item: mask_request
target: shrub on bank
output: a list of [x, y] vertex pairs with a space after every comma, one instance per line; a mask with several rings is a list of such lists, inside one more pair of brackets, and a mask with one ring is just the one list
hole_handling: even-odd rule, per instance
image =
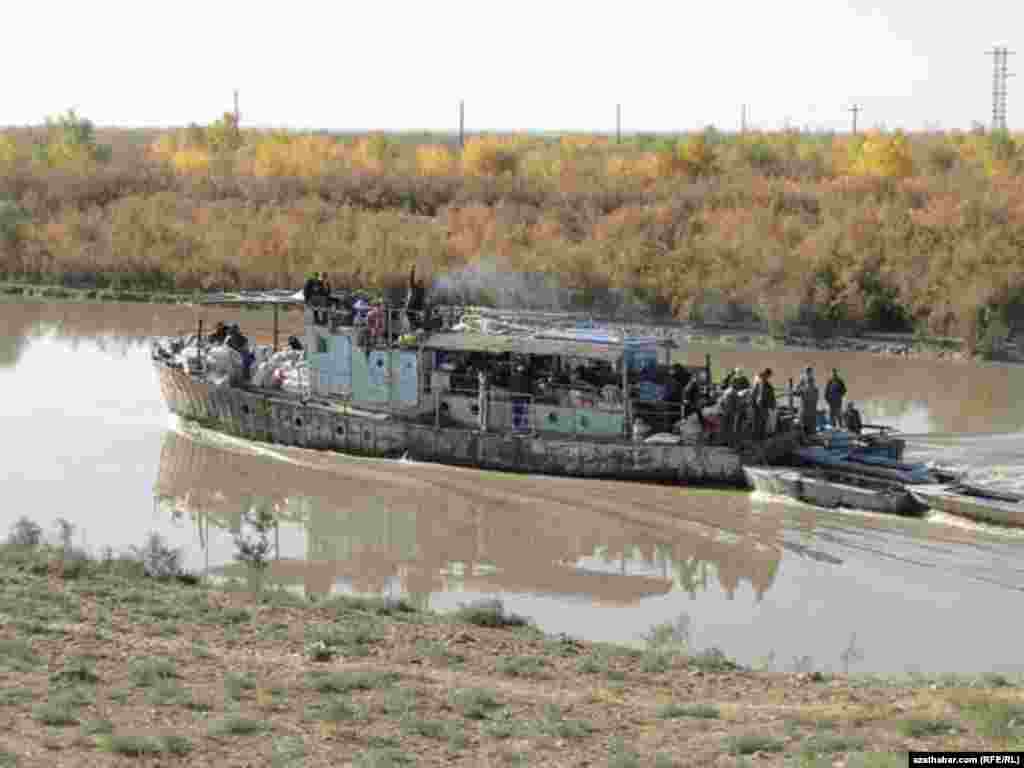
[[435, 136], [406, 141], [383, 135], [352, 137], [240, 130], [229, 114], [211, 125], [158, 134], [112, 133], [113, 159], [84, 168], [61, 162], [28, 164], [23, 147], [103, 147], [89, 123], [70, 113], [41, 131], [5, 133], [0, 144], [0, 163], [14, 163], [0, 178], [0, 278], [104, 287], [116, 281], [161, 290], [298, 286], [309, 270], [328, 271], [334, 282], [400, 292], [411, 263], [427, 278], [495, 265], [479, 298], [503, 295], [501, 274], [513, 273], [544, 275], [580, 296], [581, 307], [623, 307], [622, 296], [692, 319], [758, 318], [779, 334], [798, 322], [821, 332], [869, 328], [963, 335], [970, 346], [994, 351], [1006, 336], [996, 316], [1012, 331], [1022, 294], [1024, 219], [1021, 137], [1007, 134], [869, 134], [851, 137], [790, 131], [732, 136], [710, 130], [686, 136], [632, 136], [619, 145], [602, 137], [479, 136], [470, 138], [460, 157]]

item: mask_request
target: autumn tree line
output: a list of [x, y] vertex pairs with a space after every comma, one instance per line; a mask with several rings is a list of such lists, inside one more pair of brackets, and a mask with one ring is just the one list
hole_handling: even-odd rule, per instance
[[[38, 127], [0, 131], [0, 279], [153, 289], [298, 287], [310, 271], [327, 271], [335, 283], [379, 290], [398, 289], [413, 263], [427, 280], [485, 264], [493, 274], [543, 274], [570, 290], [575, 305], [600, 310], [638, 304], [680, 319], [758, 320], [778, 333], [799, 322], [823, 333], [875, 329], [961, 336], [971, 346], [991, 347], [1024, 320], [1024, 136], [988, 132], [817, 134], [796, 131], [633, 136], [618, 143], [604, 136], [523, 134], [470, 136], [463, 147], [446, 135], [337, 135], [240, 129], [230, 113], [212, 124], [169, 131], [98, 130], [87, 120], [70, 111]], [[494, 300], [483, 288], [476, 301]]]

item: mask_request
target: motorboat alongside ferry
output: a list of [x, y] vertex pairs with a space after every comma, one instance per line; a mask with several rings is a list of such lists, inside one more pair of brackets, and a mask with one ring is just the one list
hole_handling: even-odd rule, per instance
[[759, 467], [745, 467], [744, 471], [752, 488], [760, 492], [792, 498], [799, 501], [829, 509], [844, 508], [900, 515], [918, 515], [923, 512], [927, 505], [920, 503], [906, 487], [898, 483], [856, 474], [822, 470], [805, 470]]

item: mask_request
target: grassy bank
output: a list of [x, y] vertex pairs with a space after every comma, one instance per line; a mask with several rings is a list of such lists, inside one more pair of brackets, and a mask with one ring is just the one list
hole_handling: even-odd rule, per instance
[[419, 612], [400, 602], [340, 597], [313, 603], [293, 594], [244, 586], [216, 589], [180, 574], [176, 557], [157, 541], [131, 555], [91, 559], [69, 546], [45, 546], [24, 522], [0, 552], [0, 662], [4, 683], [0, 693], [0, 766], [176, 764], [222, 766], [411, 765], [650, 766], [765, 765], [874, 767], [903, 766], [907, 749], [1024, 748], [1024, 691], [1002, 678], [888, 683], [813, 674], [777, 674], [741, 669], [714, 651], [690, 653], [673, 627], [654, 628], [645, 651], [545, 636], [494, 603], [473, 605], [446, 616]]
[[812, 323], [821, 334], [863, 328], [962, 336], [970, 348], [994, 346], [1024, 320], [1024, 138], [1004, 134], [818, 135], [797, 132], [634, 136], [617, 145], [600, 136], [476, 136], [461, 150], [445, 136], [336, 136], [238, 130], [229, 119], [168, 133], [98, 132], [72, 114], [44, 129], [0, 134], [0, 277], [104, 288], [128, 284], [158, 291], [297, 286], [309, 270], [327, 270], [335, 284], [397, 290], [413, 262], [438, 292], [479, 301], [554, 304], [611, 309], [639, 303], [681, 319], [755, 320], [779, 333], [794, 323]]

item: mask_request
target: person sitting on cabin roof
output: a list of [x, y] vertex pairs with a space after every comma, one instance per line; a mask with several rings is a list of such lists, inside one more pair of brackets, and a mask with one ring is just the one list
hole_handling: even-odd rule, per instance
[[860, 434], [863, 428], [863, 424], [860, 412], [852, 401], [847, 401], [843, 414], [843, 422], [847, 430], [854, 434]]
[[410, 330], [415, 330], [424, 326], [425, 292], [425, 287], [422, 280], [417, 281], [415, 275], [416, 268], [414, 264], [410, 271], [405, 308], [406, 319]]
[[382, 301], [378, 300], [369, 310], [367, 314], [367, 323], [369, 334], [374, 341], [377, 341], [383, 337], [385, 332], [385, 310]]
[[222, 321], [218, 321], [214, 332], [209, 335], [208, 340], [213, 344], [223, 344], [227, 338], [228, 332], [228, 326]]
[[358, 296], [353, 305], [353, 325], [361, 325], [366, 323], [370, 306], [369, 304], [363, 296]]
[[751, 383], [745, 373], [741, 368], [738, 367], [733, 369], [731, 383], [732, 387], [739, 392], [751, 388]]
[[311, 273], [304, 286], [303, 291], [304, 300], [307, 305], [311, 305], [313, 296], [316, 295], [318, 288], [319, 274], [316, 272]]

